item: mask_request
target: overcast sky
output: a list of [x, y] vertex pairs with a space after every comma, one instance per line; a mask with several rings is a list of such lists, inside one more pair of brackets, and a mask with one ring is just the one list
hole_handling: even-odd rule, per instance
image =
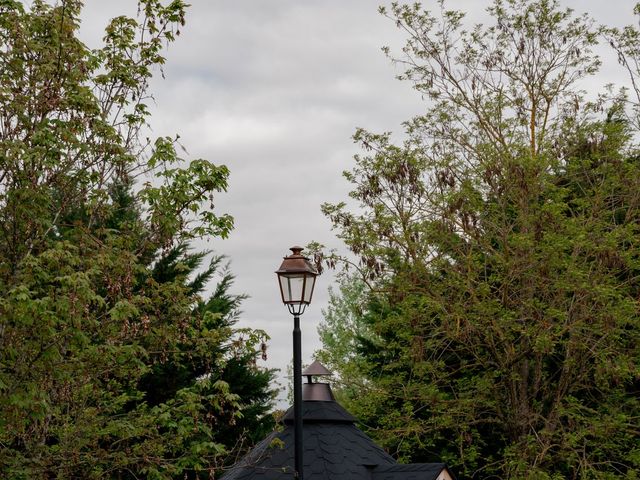
[[[320, 211], [320, 203], [345, 201], [349, 187], [340, 172], [351, 167], [353, 155], [359, 151], [350, 138], [356, 127], [401, 133], [401, 122], [424, 111], [425, 105], [409, 84], [394, 80], [399, 71], [379, 50], [386, 44], [398, 51], [404, 39], [392, 22], [377, 13], [378, 0], [190, 0], [191, 6], [179, 39], [168, 49], [164, 80], [158, 75], [151, 86], [156, 100], [151, 121], [154, 136], [179, 135], [190, 159], [205, 158], [231, 168], [229, 191], [215, 199], [216, 210], [234, 215], [236, 228], [228, 240], [212, 239], [205, 247], [227, 255], [236, 278], [236, 292], [251, 295], [244, 303], [241, 325], [264, 329], [271, 337], [266, 366], [285, 372], [292, 353], [291, 344], [292, 319], [280, 300], [274, 272], [291, 245], [305, 245], [312, 239], [343, 250]], [[98, 46], [106, 21], [117, 14], [135, 15], [136, 0], [87, 0], [83, 16], [82, 37], [90, 47]], [[313, 303], [302, 318], [303, 354], [306, 363], [320, 346], [316, 329], [326, 308], [331, 275], [319, 277]], [[618, 25], [632, 21], [633, 0], [566, 0], [561, 3], [591, 15], [599, 22]], [[471, 19], [482, 19], [487, 2], [483, 0], [450, 0], [450, 6], [468, 11]], [[602, 83], [616, 80], [615, 61], [609, 61], [603, 70]]]

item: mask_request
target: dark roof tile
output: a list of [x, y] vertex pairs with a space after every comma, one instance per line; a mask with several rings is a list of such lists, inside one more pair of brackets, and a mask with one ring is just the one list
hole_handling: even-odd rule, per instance
[[[304, 451], [303, 455], [305, 480], [435, 480], [444, 467], [444, 464], [425, 464], [397, 465], [394, 459], [355, 426], [355, 419], [335, 401], [304, 401], [303, 406], [303, 436]], [[291, 409], [284, 418], [284, 430], [269, 435], [221, 478], [225, 480], [289, 480], [294, 478], [293, 465], [293, 413]], [[277, 438], [281, 442], [274, 442]]]
[[[352, 424], [357, 420], [335, 401], [303, 401], [303, 423], [345, 423]], [[289, 408], [282, 419], [285, 424], [293, 424], [294, 420], [294, 415], [293, 408]]]

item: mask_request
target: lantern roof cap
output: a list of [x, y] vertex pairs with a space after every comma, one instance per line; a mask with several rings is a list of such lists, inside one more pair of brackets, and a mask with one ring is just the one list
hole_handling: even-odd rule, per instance
[[295, 274], [304, 273], [316, 276], [319, 275], [317, 271], [312, 265], [308, 257], [301, 254], [303, 248], [298, 246], [294, 246], [289, 249], [293, 252], [291, 255], [283, 257], [283, 261], [279, 269], [275, 273], [280, 274]]

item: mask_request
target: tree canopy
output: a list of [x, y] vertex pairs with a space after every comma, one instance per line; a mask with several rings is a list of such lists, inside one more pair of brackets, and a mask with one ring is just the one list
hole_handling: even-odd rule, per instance
[[[380, 10], [407, 34], [407, 44], [400, 55], [386, 51], [405, 70], [400, 79], [410, 81], [427, 102], [424, 114], [406, 122], [406, 142], [395, 145], [390, 134], [358, 130], [354, 137], [364, 151], [345, 175], [352, 186], [351, 203], [325, 204], [322, 208], [354, 256], [343, 259], [350, 268], [329, 307], [321, 333], [325, 347], [320, 353], [347, 381], [340, 395], [372, 436], [402, 460], [415, 462], [445, 460], [461, 478], [635, 478], [640, 472], [640, 347], [639, 284], [640, 167], [638, 146], [637, 88], [591, 92], [581, 90], [602, 63], [594, 51], [599, 42], [609, 44], [635, 81], [638, 30], [598, 27], [589, 17], [576, 15], [553, 0], [494, 0], [489, 7], [490, 24], [468, 26], [463, 12], [452, 10], [441, 0], [436, 14], [419, 4], [395, 4]], [[345, 346], [356, 354], [340, 356]]]
[[[206, 254], [188, 251], [189, 240], [204, 237], [226, 237], [234, 225], [231, 216], [213, 211], [212, 199], [227, 188], [228, 168], [203, 159], [186, 160], [177, 156], [177, 138], [146, 139], [142, 133], [149, 121], [149, 79], [164, 63], [163, 49], [175, 39], [184, 24], [186, 4], [181, 1], [140, 0], [138, 18], [119, 16], [108, 22], [101, 48], [89, 49], [77, 38], [82, 1], [64, 0], [53, 5], [37, 0], [26, 6], [20, 1], [0, 0], [0, 474], [6, 479], [71, 478], [210, 478], [242, 437], [250, 441], [273, 423], [265, 414], [271, 405], [270, 373], [254, 366], [265, 334], [233, 327], [242, 297], [229, 293], [232, 277], [216, 256], [208, 268], [200, 268]], [[220, 270], [222, 274], [212, 295], [204, 295], [206, 284]]]

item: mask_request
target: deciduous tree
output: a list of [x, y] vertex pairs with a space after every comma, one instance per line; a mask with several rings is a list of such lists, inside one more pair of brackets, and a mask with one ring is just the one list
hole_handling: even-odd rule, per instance
[[[229, 442], [220, 436], [235, 421], [240, 429], [245, 414], [247, 428], [260, 428], [267, 372], [252, 374], [253, 385], [229, 385], [248, 372], [248, 363], [255, 358], [259, 332], [237, 332], [233, 326], [233, 310], [241, 298], [228, 295], [229, 275], [208, 300], [199, 296], [213, 269], [193, 278], [188, 275], [202, 257], [178, 249], [191, 239], [204, 236], [225, 237], [232, 228], [232, 217], [212, 212], [211, 197], [227, 188], [228, 169], [202, 159], [189, 161], [178, 157], [175, 139], [163, 138], [148, 142], [141, 133], [148, 121], [149, 79], [164, 63], [163, 48], [174, 40], [184, 23], [186, 4], [181, 1], [140, 0], [138, 18], [116, 17], [106, 27], [103, 47], [91, 51], [77, 37], [82, 1], [62, 0], [54, 6], [39, 0], [27, 7], [15, 0], [0, 0], [0, 477], [9, 479], [80, 478], [208, 478], [223, 461]], [[178, 372], [170, 390], [160, 393], [161, 376]], [[173, 268], [173, 275], [162, 275], [162, 266]]]
[[[357, 260], [353, 266], [369, 286], [359, 304], [364, 305], [357, 321], [367, 327], [367, 336], [349, 334], [361, 358], [348, 361], [343, 369], [357, 368], [366, 379], [355, 391], [347, 392], [349, 405], [374, 437], [404, 461], [446, 460], [462, 478], [635, 478], [640, 471], [638, 420], [640, 416], [640, 354], [639, 285], [640, 166], [628, 96], [611, 90], [590, 97], [578, 85], [597, 72], [600, 61], [592, 51], [602, 31], [586, 16], [576, 16], [553, 0], [495, 0], [488, 9], [492, 24], [465, 27], [464, 14], [441, 5], [437, 15], [418, 5], [393, 4], [389, 11], [382, 9], [409, 37], [398, 63], [406, 67], [404, 75], [429, 102], [425, 114], [406, 123], [407, 142], [395, 146], [389, 134], [373, 134], [359, 129], [355, 137], [365, 151], [345, 177], [354, 185], [350, 196], [360, 204], [355, 213], [344, 203], [322, 207]], [[622, 54], [631, 55], [630, 32], [606, 31]], [[339, 312], [343, 305], [335, 300], [329, 312]], [[330, 318], [325, 328], [341, 334]]]

